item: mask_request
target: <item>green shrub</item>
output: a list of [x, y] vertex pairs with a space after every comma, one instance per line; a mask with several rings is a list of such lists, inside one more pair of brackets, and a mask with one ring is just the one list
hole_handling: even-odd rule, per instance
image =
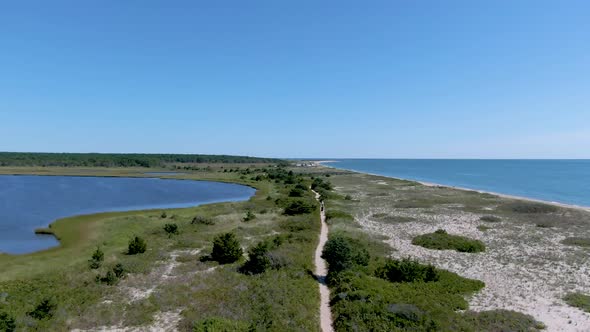
[[333, 236], [327, 241], [322, 253], [322, 258], [324, 258], [328, 264], [330, 273], [337, 273], [351, 268], [358, 265], [361, 266], [365, 266], [369, 264], [370, 255], [367, 249], [360, 243], [351, 238], [342, 236]]
[[513, 203], [507, 204], [502, 208], [518, 213], [549, 213], [558, 211], [558, 207], [551, 205], [542, 203], [532, 202], [517, 202]]
[[306, 191], [304, 188], [303, 190], [298, 188], [295, 188], [290, 190], [288, 196], [291, 197], [304, 197], [306, 193]]
[[178, 229], [178, 225], [174, 223], [168, 223], [164, 225], [164, 229], [166, 233], [167, 233], [169, 237], [173, 235], [177, 235], [179, 233]]
[[197, 321], [193, 323], [193, 332], [245, 332], [250, 330], [248, 324], [243, 322], [221, 318], [214, 317], [216, 318], [209, 318]]
[[110, 286], [115, 285], [118, 281], [118, 279], [115, 273], [111, 270], [108, 270], [104, 277], [102, 277], [99, 275], [96, 276], [96, 281], [100, 283], [105, 283]]
[[416, 236], [412, 241], [412, 244], [424, 247], [429, 249], [444, 250], [452, 249], [460, 252], [475, 253], [485, 251], [485, 246], [483, 242], [465, 237], [461, 236], [448, 234], [445, 230], [440, 229], [433, 233]]
[[167, 215], [165, 211], [162, 212], [160, 217], [163, 219], [167, 218]]
[[90, 260], [89, 261], [89, 265], [91, 269], [96, 269], [100, 268], [104, 259], [104, 252], [99, 248], [101, 247], [97, 247]]
[[564, 297], [564, 301], [571, 306], [578, 308], [589, 313], [590, 313], [590, 296], [579, 293], [569, 293]]
[[400, 260], [396, 260], [388, 259], [385, 264], [378, 268], [375, 273], [377, 277], [393, 282], [433, 282], [439, 280], [439, 276], [434, 266], [429, 264], [427, 265], [422, 264], [414, 260], [407, 258]]
[[509, 310], [503, 310], [494, 310], [478, 312], [469, 311], [464, 314], [465, 320], [477, 331], [534, 331], [544, 329], [544, 325], [533, 318], [532, 316]]
[[264, 272], [271, 267], [272, 263], [268, 254], [272, 247], [272, 242], [262, 241], [255, 246], [250, 249], [248, 253], [248, 260], [240, 269], [242, 273], [249, 274], [260, 274]]
[[330, 210], [326, 211], [326, 220], [337, 219], [350, 220], [354, 220], [354, 217], [350, 214], [342, 211], [336, 210]]
[[312, 212], [316, 209], [316, 205], [302, 200], [294, 200], [289, 203], [285, 208], [284, 213], [286, 215], [292, 215], [307, 214]]
[[416, 219], [412, 217], [400, 216], [395, 215], [391, 215], [384, 213], [376, 213], [371, 216], [372, 218], [381, 222], [394, 224], [399, 223], [403, 223], [415, 221]]
[[211, 258], [221, 264], [225, 264], [232, 263], [240, 259], [243, 255], [243, 251], [237, 238], [235, 234], [230, 232], [230, 233], [221, 234], [216, 237], [213, 242], [213, 248]]
[[3, 312], [0, 312], [0, 331], [11, 332], [15, 331], [16, 327], [15, 321], [14, 318], [7, 313]]
[[487, 215], [485, 216], [480, 217], [481, 222], [482, 221], [489, 222], [499, 222], [502, 220], [499, 217], [490, 215]]
[[322, 189], [328, 191], [332, 190], [332, 186], [330, 182], [326, 180], [324, 180], [320, 178], [315, 178], [312, 183], [311, 188], [313, 190], [317, 191], [317, 189]]
[[120, 263], [117, 263], [113, 269], [113, 272], [117, 278], [121, 278], [124, 276], [125, 272], [124, 266]]
[[200, 216], [196, 216], [192, 219], [191, 224], [198, 224], [209, 225], [213, 225], [216, 223], [211, 219], [206, 217]]
[[256, 215], [250, 210], [249, 209], [246, 213], [245, 217], [242, 219], [245, 223], [246, 222], [256, 219]]
[[583, 247], [590, 247], [590, 238], [584, 237], [569, 237], [561, 241], [561, 243], [567, 245], [571, 245]]
[[146, 241], [136, 235], [135, 237], [130, 240], [128, 247], [128, 253], [129, 255], [133, 255], [143, 253], [146, 251], [147, 247]]
[[54, 314], [55, 310], [57, 306], [53, 300], [48, 298], [45, 298], [31, 311], [26, 314], [37, 320], [47, 320], [52, 318]]

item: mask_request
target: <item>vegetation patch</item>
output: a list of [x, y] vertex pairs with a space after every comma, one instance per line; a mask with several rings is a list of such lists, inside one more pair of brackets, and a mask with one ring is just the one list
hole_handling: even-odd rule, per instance
[[564, 301], [571, 306], [578, 308], [586, 312], [590, 313], [590, 296], [588, 295], [583, 294], [579, 293], [569, 293], [564, 297]]
[[384, 213], [383, 213], [372, 214], [372, 218], [376, 220], [381, 222], [394, 224], [399, 223], [404, 223], [416, 221], [416, 218], [411, 217], [401, 216], [392, 215]]
[[50, 228], [36, 228], [34, 231], [35, 234], [42, 235], [55, 235], [54, 231]]
[[503, 209], [511, 211], [517, 213], [536, 214], [540, 214], [556, 212], [559, 210], [557, 206], [542, 203], [534, 202], [516, 202], [514, 203], [507, 204], [503, 206]]
[[197, 321], [193, 323], [193, 332], [231, 332], [244, 332], [249, 331], [249, 324], [239, 321], [215, 317], [217, 318], [209, 318]]
[[350, 214], [343, 211], [337, 210], [330, 210], [326, 211], [326, 220], [336, 219], [349, 220], [354, 220], [354, 217]]
[[480, 231], [484, 232], [488, 230], [493, 229], [491, 227], [483, 225], [479, 225], [478, 227], [477, 225], [477, 229]]
[[146, 241], [142, 238], [138, 236], [133, 237], [129, 242], [128, 248], [128, 252], [127, 250], [128, 255], [134, 255], [138, 254], [145, 253], [146, 249], [147, 249], [147, 245]]
[[462, 236], [448, 234], [445, 230], [439, 229], [433, 233], [425, 234], [417, 236], [412, 240], [412, 244], [424, 247], [429, 249], [442, 250], [455, 250], [461, 252], [472, 253], [476, 253], [485, 251], [485, 246], [483, 242]]
[[215, 223], [213, 219], [202, 216], [196, 216], [192, 219], [191, 224], [196, 225], [194, 224], [209, 225], [215, 225]]
[[569, 237], [561, 241], [561, 243], [567, 245], [578, 246], [586, 248], [590, 248], [590, 238], [584, 237]]
[[324, 247], [322, 254], [322, 258], [324, 258], [328, 264], [329, 268], [329, 273], [332, 275], [352, 268], [355, 266], [366, 266], [369, 262], [370, 256], [368, 251], [364, 246], [354, 239], [340, 235], [336, 235], [329, 238]]
[[543, 324], [535, 320], [532, 316], [509, 310], [492, 310], [488, 311], [476, 312], [470, 311], [465, 313], [465, 320], [470, 323], [476, 331], [534, 331], [541, 330], [545, 328]]
[[295, 200], [288, 203], [284, 210], [284, 214], [290, 216], [302, 214], [308, 214], [314, 211], [317, 207], [316, 205], [305, 200]]
[[243, 254], [243, 251], [238, 240], [234, 232], [228, 232], [230, 233], [221, 234], [216, 237], [213, 242], [213, 249], [211, 254], [211, 258], [221, 264], [227, 264], [235, 262], [241, 258]]
[[380, 278], [393, 282], [433, 282], [439, 280], [439, 275], [434, 266], [430, 264], [427, 265], [421, 264], [414, 260], [407, 258], [400, 260], [387, 260], [385, 264], [381, 266], [376, 270], [375, 275]]
[[486, 222], [501, 222], [502, 220], [501, 218], [496, 216], [491, 215], [488, 215], [480, 217], [480, 220]]

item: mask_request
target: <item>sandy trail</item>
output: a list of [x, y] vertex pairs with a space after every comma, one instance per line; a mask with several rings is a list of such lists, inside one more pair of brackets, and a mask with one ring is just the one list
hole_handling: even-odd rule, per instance
[[330, 304], [330, 291], [326, 283], [326, 278], [328, 270], [327, 268], [326, 261], [321, 257], [325, 244], [328, 239], [328, 227], [325, 214], [324, 203], [319, 200], [320, 196], [317, 192], [313, 191], [318, 201], [321, 205], [321, 229], [319, 242], [315, 254], [315, 274], [319, 282], [320, 300], [320, 317], [321, 329], [323, 332], [334, 331], [332, 323], [332, 318]]

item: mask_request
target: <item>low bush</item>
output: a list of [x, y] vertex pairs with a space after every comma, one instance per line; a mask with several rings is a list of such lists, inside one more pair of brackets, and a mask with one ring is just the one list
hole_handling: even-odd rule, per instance
[[256, 219], [256, 215], [250, 210], [249, 209], [246, 213], [246, 214], [242, 220], [245, 222], [247, 222]]
[[292, 201], [285, 207], [284, 212], [285, 215], [291, 215], [308, 214], [313, 212], [317, 207], [315, 204], [302, 200], [295, 200], [293, 201]]
[[371, 217], [376, 220], [381, 222], [388, 223], [396, 224], [397, 223], [403, 223], [415, 221], [416, 219], [412, 217], [400, 216], [395, 215], [391, 215], [384, 213], [376, 213], [378, 214], [373, 214]]
[[335, 210], [328, 210], [326, 213], [326, 220], [337, 219], [350, 220], [354, 220], [354, 217], [350, 214], [343, 211]]
[[214, 225], [216, 223], [211, 219], [206, 217], [200, 216], [196, 216], [192, 219], [191, 224]]
[[590, 313], [590, 296], [579, 293], [569, 293], [564, 297], [564, 301], [571, 306], [578, 308], [586, 312]]
[[243, 322], [231, 320], [223, 318], [210, 318], [206, 319], [200, 320], [193, 323], [193, 332], [244, 332], [249, 331], [249, 324]]
[[165, 211], [163, 211], [160, 216], [162, 219], [168, 218], [167, 217], [167, 215]]
[[517, 202], [504, 205], [503, 208], [517, 213], [534, 213], [538, 214], [543, 213], [550, 213], [558, 211], [558, 207], [556, 206], [542, 203], [532, 202]]
[[113, 269], [113, 272], [117, 278], [121, 278], [124, 276], [125, 272], [124, 266], [120, 263], [117, 263]]
[[532, 316], [509, 310], [503, 310], [494, 310], [478, 312], [468, 311], [464, 316], [466, 321], [477, 331], [532, 331], [541, 330], [545, 328], [543, 324], [535, 320]]
[[311, 188], [313, 190], [318, 191], [318, 189], [322, 189], [328, 191], [332, 190], [332, 186], [330, 182], [326, 180], [324, 180], [320, 178], [315, 178], [312, 183]]
[[369, 264], [370, 255], [367, 249], [359, 242], [351, 238], [337, 235], [332, 237], [327, 241], [322, 253], [322, 258], [324, 258], [328, 264], [330, 273], [337, 273], [354, 267], [355, 266], [365, 266]]
[[480, 219], [481, 221], [490, 222], [498, 222], [502, 221], [502, 219], [496, 216], [491, 215], [481, 216]]
[[141, 238], [137, 236], [136, 236], [130, 240], [128, 247], [128, 252], [126, 252], [130, 255], [140, 254], [145, 252], [147, 248], [147, 245], [145, 241]]
[[429, 264], [427, 265], [422, 264], [414, 260], [407, 258], [400, 260], [396, 260], [388, 259], [385, 264], [376, 269], [375, 273], [377, 277], [393, 282], [434, 282], [439, 280], [439, 276], [434, 266]]
[[485, 287], [482, 282], [461, 277], [454, 273], [436, 269], [439, 280], [430, 282], [417, 281], [411, 282], [395, 282], [365, 274], [361, 271], [353, 270], [346, 271], [340, 274], [332, 290], [335, 295], [331, 303], [334, 320], [334, 328], [338, 331], [474, 331], [465, 324], [459, 311], [468, 309], [468, 303], [464, 298]]
[[170, 238], [172, 235], [176, 235], [179, 233], [178, 229], [178, 225], [174, 223], [168, 223], [164, 225], [164, 230], [168, 235]]
[[110, 286], [115, 285], [118, 281], [119, 278], [117, 276], [112, 270], [108, 270], [105, 276], [97, 275], [95, 279], [97, 283], [104, 283]]
[[306, 193], [306, 191], [304, 188], [303, 190], [299, 188], [295, 188], [290, 190], [288, 196], [291, 197], [304, 197]]
[[97, 247], [97, 248], [89, 261], [89, 267], [92, 269], [97, 269], [101, 266], [104, 259], [104, 252], [99, 248], [101, 247]]
[[5, 312], [0, 312], [0, 331], [11, 332], [15, 331], [16, 328], [15, 319], [7, 313]]
[[31, 311], [27, 313], [27, 315], [37, 320], [47, 320], [52, 318], [57, 307], [54, 300], [47, 298], [45, 298]]
[[249, 257], [247, 262], [241, 267], [240, 272], [247, 274], [259, 274], [264, 272], [271, 267], [271, 262], [268, 256], [269, 247], [268, 249], [268, 243], [264, 242], [261, 242], [249, 250], [248, 255]]
[[448, 234], [445, 230], [439, 229], [433, 233], [416, 236], [412, 241], [412, 244], [424, 247], [429, 249], [442, 250], [447, 250], [452, 249], [460, 252], [475, 253], [485, 251], [485, 246], [483, 242], [462, 236]]
[[243, 251], [237, 238], [235, 234], [230, 232], [218, 235], [213, 242], [213, 249], [211, 254], [211, 258], [221, 264], [227, 264], [232, 263], [240, 259], [243, 255]]
[[569, 237], [561, 241], [562, 244], [569, 245], [584, 247], [590, 247], [590, 238], [584, 237]]

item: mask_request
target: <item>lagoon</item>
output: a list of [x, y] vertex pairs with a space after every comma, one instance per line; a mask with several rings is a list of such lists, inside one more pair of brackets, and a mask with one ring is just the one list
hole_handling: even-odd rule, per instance
[[44, 227], [57, 219], [70, 216], [106, 212], [150, 209], [181, 208], [210, 203], [247, 200], [255, 193], [255, 189], [241, 185], [206, 181], [176, 180], [153, 178], [85, 177], [55, 176], [24, 176], [0, 175], [0, 252], [14, 254], [24, 254], [46, 249], [59, 245], [58, 241], [53, 236], [35, 234], [34, 229]]

